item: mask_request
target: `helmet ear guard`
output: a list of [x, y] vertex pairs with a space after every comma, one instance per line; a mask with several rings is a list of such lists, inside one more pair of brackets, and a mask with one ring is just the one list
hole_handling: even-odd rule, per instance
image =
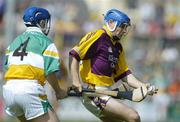
[[114, 24], [115, 24], [113, 28], [110, 28], [109, 24], [107, 23], [109, 22], [106, 22], [106, 26], [107, 26], [109, 30], [113, 32], [116, 28], [117, 26], [117, 21], [115, 21]]

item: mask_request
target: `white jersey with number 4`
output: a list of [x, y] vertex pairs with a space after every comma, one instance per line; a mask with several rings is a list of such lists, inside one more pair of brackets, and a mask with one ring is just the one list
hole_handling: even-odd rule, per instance
[[19, 36], [11, 43], [7, 49], [6, 54], [6, 58], [4, 68], [7, 70], [4, 77], [7, 82], [3, 87], [3, 96], [5, 103], [5, 109], [7, 114], [14, 116], [20, 116], [25, 115], [26, 120], [31, 120], [48, 112], [49, 109], [52, 110], [52, 107], [49, 102], [44, 88], [45, 78], [48, 74], [53, 72], [59, 70], [59, 65], [60, 65], [58, 52], [53, 42], [46, 36], [42, 32], [39, 28], [35, 27], [29, 27], [26, 32], [25, 32]]
[[20, 79], [36, 80], [42, 85], [46, 84], [45, 83], [45, 78], [48, 74], [53, 72], [57, 70], [59, 70], [59, 64], [60, 66], [58, 51], [54, 43], [37, 28], [35, 27], [29, 27], [26, 32], [16, 38], [9, 46], [6, 51], [6, 55], [5, 68], [7, 70], [5, 76], [5, 80]]

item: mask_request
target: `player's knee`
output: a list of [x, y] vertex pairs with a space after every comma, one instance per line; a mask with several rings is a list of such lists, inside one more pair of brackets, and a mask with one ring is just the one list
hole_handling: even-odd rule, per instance
[[134, 112], [130, 114], [129, 117], [129, 122], [140, 122], [140, 117], [138, 113], [136, 112]]

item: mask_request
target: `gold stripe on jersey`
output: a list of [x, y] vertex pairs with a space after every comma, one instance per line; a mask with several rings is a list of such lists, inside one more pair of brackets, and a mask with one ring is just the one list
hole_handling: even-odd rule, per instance
[[45, 51], [44, 51], [43, 55], [45, 55], [57, 58], [59, 57], [59, 54], [56, 52], [51, 51], [47, 50]]
[[112, 77], [104, 76], [103, 74], [103, 76], [92, 73], [91, 72], [90, 77], [91, 79], [89, 83], [94, 84], [97, 86], [112, 86], [114, 82], [114, 79]]
[[104, 34], [104, 30], [98, 30], [94, 32], [91, 32], [85, 35], [81, 40], [79, 44], [80, 45], [78, 45], [73, 48], [79, 55], [80, 59], [83, 59], [86, 54], [88, 50], [95, 41], [100, 37], [103, 32]]
[[90, 68], [91, 70], [90, 61], [91, 60], [83, 60], [81, 65], [80, 66], [79, 71], [80, 69], [80, 74], [83, 82], [89, 82], [90, 84], [90, 79], [89, 75], [91, 72]]
[[5, 80], [16, 79], [25, 79], [34, 80], [38, 80], [41, 85], [44, 85], [45, 83], [45, 81], [44, 70], [40, 68], [34, 67], [30, 65], [10, 65], [7, 72], [6, 73], [4, 77]]
[[128, 66], [125, 59], [125, 54], [123, 50], [122, 51], [120, 55], [117, 67], [115, 68], [116, 72], [117, 73], [113, 76], [117, 77], [121, 75], [125, 72], [129, 70]]
[[128, 71], [129, 69], [127, 65], [124, 65], [120, 64], [122, 65], [120, 69], [119, 68], [118, 66], [117, 74], [113, 74], [112, 77], [110, 77], [102, 75], [103, 76], [92, 73], [90, 69], [91, 69], [90, 60], [83, 60], [83, 62], [80, 66], [80, 75], [82, 79], [82, 81], [88, 83], [93, 84], [99, 86], [110, 86], [114, 83], [114, 79], [112, 78], [117, 77]]
[[83, 62], [80, 66], [80, 74], [83, 81], [83, 82], [96, 85], [97, 86], [110, 86], [114, 83], [114, 79], [111, 78], [113, 77], [104, 76], [104, 75], [102, 76], [92, 73], [90, 69], [91, 69], [90, 60], [83, 60]]

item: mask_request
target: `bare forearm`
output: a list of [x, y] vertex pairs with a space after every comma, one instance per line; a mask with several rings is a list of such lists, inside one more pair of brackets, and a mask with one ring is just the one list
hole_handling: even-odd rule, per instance
[[74, 58], [73, 58], [71, 66], [71, 73], [73, 84], [80, 84], [79, 71], [79, 62]]
[[72, 82], [72, 86], [76, 92], [81, 92], [82, 90], [82, 86], [79, 76], [79, 61], [74, 58], [73, 59], [71, 65], [71, 70]]
[[47, 76], [47, 80], [56, 93], [60, 91], [60, 88], [56, 77], [55, 73], [52, 73]]
[[[148, 83], [142, 82], [137, 79], [131, 74], [122, 79], [124, 82], [127, 82], [129, 86], [136, 88], [136, 90], [141, 87], [141, 88], [145, 88], [146, 90], [144, 91], [148, 92], [145, 94], [150, 95], [152, 95], [157, 93], [158, 89], [158, 88], [155, 87], [155, 86]], [[138, 93], [139, 95], [139, 92]]]
[[58, 80], [55, 73], [52, 73], [48, 75], [47, 78], [48, 81], [50, 85], [51, 85], [55, 92], [56, 98], [57, 100], [62, 99], [66, 97], [67, 97], [67, 91], [60, 88], [59, 83], [58, 85]]
[[131, 87], [138, 88], [145, 85], [146, 84], [140, 81], [136, 78], [134, 77], [135, 76], [131, 74], [129, 75], [121, 80], [123, 80], [123, 81], [128, 83]]

